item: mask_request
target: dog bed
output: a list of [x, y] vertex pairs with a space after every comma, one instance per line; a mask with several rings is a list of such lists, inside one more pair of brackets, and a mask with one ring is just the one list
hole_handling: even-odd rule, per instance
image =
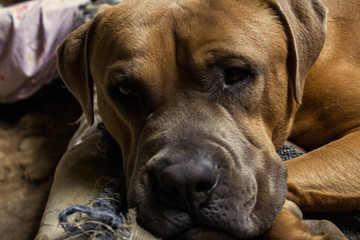
[[[122, 170], [120, 149], [101, 123], [101, 118], [97, 117], [97, 123], [85, 131], [87, 124], [84, 116], [82, 119], [82, 125], [70, 144], [75, 144], [63, 157], [56, 171], [54, 183], [44, 215], [37, 240], [54, 239], [94, 239], [109, 240], [132, 239], [156, 239], [155, 237], [136, 224], [136, 213], [133, 209], [127, 210], [125, 192], [123, 185], [124, 181], [120, 169]], [[360, 210], [351, 212], [335, 213], [304, 213], [305, 219], [328, 219], [337, 225], [350, 240], [360, 240]], [[286, 144], [277, 152], [285, 160], [304, 154], [292, 146]]]

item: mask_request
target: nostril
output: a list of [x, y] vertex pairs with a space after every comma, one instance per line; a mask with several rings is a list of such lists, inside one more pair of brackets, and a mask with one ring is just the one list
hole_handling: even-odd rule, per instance
[[219, 178], [219, 175], [216, 170], [216, 173], [211, 174], [210, 177], [204, 180], [199, 182], [195, 187], [195, 191], [199, 193], [202, 192], [206, 192], [210, 190], [215, 188], [217, 186]]
[[205, 192], [212, 188], [213, 184], [212, 182], [206, 181], [206, 182], [204, 181], [202, 182], [200, 182], [196, 185], [195, 190], [197, 192]]
[[173, 186], [169, 189], [171, 190], [166, 191], [166, 194], [169, 196], [174, 198], [179, 196], [180, 195], [179, 192], [178, 188], [175, 186]]
[[174, 166], [171, 166], [167, 167], [161, 171], [156, 173], [157, 174], [156, 179], [157, 188], [158, 192], [160, 195], [160, 197], [171, 198], [176, 198], [180, 196], [181, 180], [181, 176], [177, 174], [176, 168]]
[[180, 196], [180, 193], [178, 187], [176, 185], [172, 185], [170, 182], [164, 181], [160, 179], [158, 183], [158, 190], [160, 194], [167, 197], [168, 198], [176, 198]]

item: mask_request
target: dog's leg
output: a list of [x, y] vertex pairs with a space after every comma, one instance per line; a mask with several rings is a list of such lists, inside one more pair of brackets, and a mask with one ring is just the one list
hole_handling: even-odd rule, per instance
[[346, 134], [341, 138], [326, 145], [310, 152], [300, 157], [287, 161], [286, 165], [288, 169], [288, 189], [287, 198], [297, 204], [302, 210], [331, 211], [351, 210], [360, 208], [360, 127]]
[[347, 239], [342, 233], [334, 224], [329, 221], [323, 220], [303, 220], [301, 212], [295, 204], [287, 200], [284, 205], [275, 222], [271, 228], [265, 233], [263, 239], [280, 240], [340, 240]]

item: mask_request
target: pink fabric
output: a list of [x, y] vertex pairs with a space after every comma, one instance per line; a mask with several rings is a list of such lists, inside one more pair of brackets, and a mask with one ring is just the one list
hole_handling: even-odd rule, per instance
[[28, 97], [40, 88], [43, 84], [48, 83], [55, 78], [59, 76], [57, 71], [56, 62], [56, 46], [62, 42], [66, 35], [76, 28], [76, 19], [79, 13], [79, 6], [90, 1], [88, 0], [36, 0], [30, 1], [4, 8], [0, 8], [0, 103], [6, 103], [11, 102]]

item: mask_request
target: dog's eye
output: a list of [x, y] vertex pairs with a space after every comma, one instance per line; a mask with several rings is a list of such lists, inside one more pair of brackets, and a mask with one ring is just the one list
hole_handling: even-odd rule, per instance
[[230, 67], [225, 70], [225, 75], [224, 84], [228, 86], [240, 82], [249, 80], [252, 76], [252, 71], [246, 68], [236, 67]]
[[134, 81], [132, 79], [128, 78], [123, 78], [125, 79], [121, 79], [119, 82], [118, 81], [114, 87], [109, 87], [109, 92], [114, 99], [119, 103], [123, 105], [131, 105], [133, 106], [137, 104], [137, 96], [138, 96]]
[[123, 95], [130, 95], [132, 92], [132, 83], [130, 81], [126, 80], [124, 81], [123, 81], [118, 84], [118, 88], [119, 92]]

